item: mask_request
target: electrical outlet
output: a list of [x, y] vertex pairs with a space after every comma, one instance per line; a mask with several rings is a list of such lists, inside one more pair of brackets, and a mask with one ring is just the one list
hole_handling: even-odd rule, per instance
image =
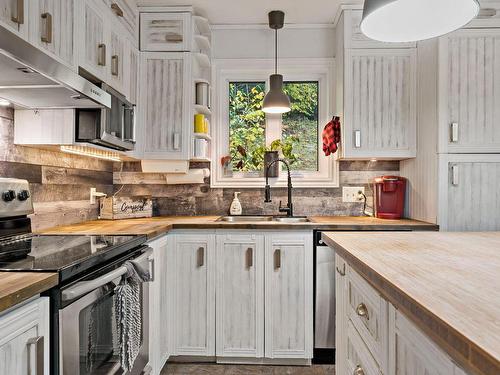
[[342, 194], [342, 199], [344, 203], [360, 202], [364, 201], [363, 200], [362, 196], [361, 198], [359, 192], [363, 193], [364, 195], [365, 189], [364, 187], [343, 187], [342, 190], [343, 196]]

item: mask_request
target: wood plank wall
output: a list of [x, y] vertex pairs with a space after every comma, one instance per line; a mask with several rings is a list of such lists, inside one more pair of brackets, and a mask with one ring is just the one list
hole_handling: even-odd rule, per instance
[[[287, 188], [276, 188], [272, 190], [272, 203], [264, 203], [264, 189], [214, 189], [210, 188], [210, 180], [206, 179], [204, 184], [198, 185], [166, 185], [164, 175], [151, 173], [142, 174], [140, 163], [128, 162], [123, 164], [122, 172], [136, 172], [127, 174], [126, 180], [121, 180], [119, 171], [121, 165], [115, 164], [114, 183], [114, 189], [124, 195], [153, 195], [153, 215], [222, 215], [227, 214], [235, 191], [241, 191], [240, 198], [244, 214], [277, 214], [280, 199], [285, 206], [287, 199]], [[362, 215], [363, 204], [359, 203], [342, 203], [342, 186], [364, 186], [366, 195], [370, 197], [368, 203], [372, 206], [372, 187], [366, 183], [377, 176], [386, 175], [399, 175], [399, 162], [390, 161], [365, 162], [361, 161], [341, 161], [340, 166], [340, 188], [294, 188], [293, 195], [294, 213], [298, 215], [347, 215], [358, 216]], [[209, 163], [192, 163], [190, 168], [209, 168]]]
[[97, 218], [99, 206], [89, 204], [89, 187], [95, 187], [100, 191], [111, 194], [113, 190], [113, 163], [91, 158], [68, 154], [64, 153], [14, 145], [14, 134], [13, 109], [0, 107], [0, 177], [6, 177], [26, 179], [30, 182], [30, 188], [33, 197], [35, 213], [32, 217], [32, 225], [35, 230], [58, 225], [74, 223]]

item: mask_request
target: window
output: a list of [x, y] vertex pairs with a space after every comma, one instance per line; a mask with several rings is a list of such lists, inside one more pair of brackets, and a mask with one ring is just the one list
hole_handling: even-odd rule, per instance
[[[316, 63], [297, 61], [280, 62], [280, 72], [285, 76], [284, 90], [291, 100], [291, 111], [282, 115], [265, 114], [262, 110], [262, 104], [268, 85], [270, 68], [267, 61], [259, 60], [217, 60], [216, 67], [217, 102], [215, 106], [217, 123], [214, 127], [215, 139], [213, 143], [213, 155], [217, 156], [217, 164], [212, 166], [212, 187], [253, 187], [264, 186], [264, 157], [265, 151], [278, 149], [290, 163], [295, 186], [314, 187], [338, 187], [338, 164], [334, 157], [326, 158], [322, 152], [322, 126], [329, 120], [333, 86], [330, 81], [333, 76], [333, 65], [331, 60], [324, 59]], [[286, 186], [286, 173], [281, 173], [279, 178], [272, 180], [275, 186]]]

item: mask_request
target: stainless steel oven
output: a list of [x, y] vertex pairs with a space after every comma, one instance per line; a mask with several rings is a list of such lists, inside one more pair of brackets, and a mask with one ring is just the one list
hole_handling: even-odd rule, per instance
[[76, 117], [75, 121], [76, 129], [76, 142], [81, 142], [94, 144], [113, 149], [124, 151], [130, 151], [134, 149], [135, 145], [135, 130], [136, 125], [135, 110], [135, 105], [127, 101], [125, 97], [103, 83], [102, 88], [111, 95], [111, 108], [88, 108], [76, 109], [75, 113]]
[[[60, 373], [76, 375], [117, 374], [125, 374], [120, 366], [119, 349], [117, 345], [117, 329], [114, 311], [115, 289], [126, 269], [123, 264], [129, 258], [120, 260], [73, 283], [61, 289], [61, 295], [62, 307], [59, 311]], [[141, 289], [141, 307], [142, 337], [139, 353], [131, 371], [126, 374], [144, 374], [149, 373], [147, 368], [149, 344], [148, 336], [149, 328], [149, 289], [148, 282], [143, 282]], [[146, 246], [134, 259], [144, 267], [150, 269], [151, 279], [154, 279], [154, 263], [152, 249]]]

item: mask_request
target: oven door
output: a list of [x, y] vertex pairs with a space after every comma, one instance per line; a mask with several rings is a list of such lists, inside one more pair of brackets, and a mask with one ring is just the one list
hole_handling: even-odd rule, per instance
[[[83, 375], [106, 374], [125, 374], [121, 368], [117, 340], [117, 328], [114, 310], [115, 294], [114, 290], [120, 281], [124, 267], [117, 267], [111, 271], [101, 275], [82, 280], [61, 290], [61, 296], [63, 303], [71, 302], [59, 311], [60, 366], [62, 374], [78, 374]], [[139, 353], [134, 363], [133, 369], [126, 374], [142, 374], [148, 362], [149, 312], [149, 285], [145, 281], [141, 286], [142, 336]], [[149, 263], [151, 275], [155, 274], [153, 268], [152, 250], [149, 248], [135, 259], [147, 268]]]

